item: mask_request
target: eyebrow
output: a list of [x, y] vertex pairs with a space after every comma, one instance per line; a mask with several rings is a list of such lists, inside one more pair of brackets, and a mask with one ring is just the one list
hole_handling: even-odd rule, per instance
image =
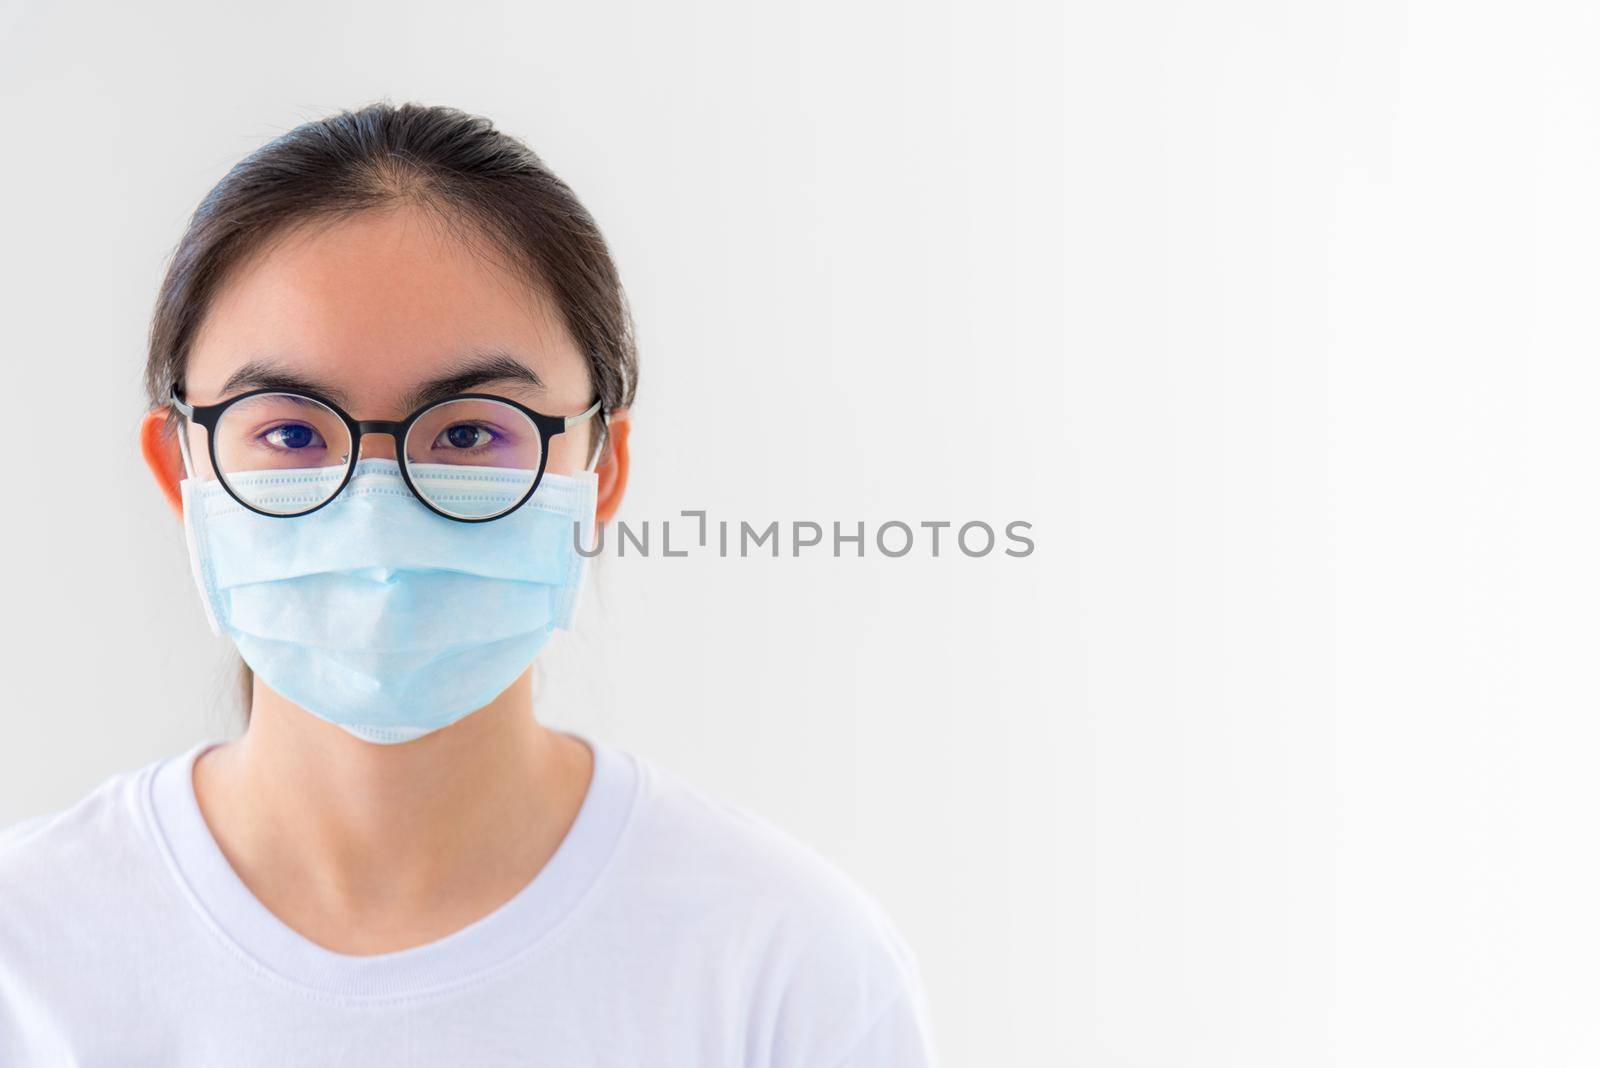
[[[472, 391], [492, 382], [517, 382], [534, 391], [543, 392], [547, 387], [538, 374], [508, 350], [492, 347], [472, 349], [449, 365], [445, 373], [421, 383], [405, 396], [403, 406], [409, 412], [454, 394]], [[224, 383], [220, 392], [224, 398], [249, 389], [276, 389], [306, 392], [322, 396], [348, 410], [349, 394], [329, 384], [287, 369], [273, 359], [252, 359], [234, 371]]]

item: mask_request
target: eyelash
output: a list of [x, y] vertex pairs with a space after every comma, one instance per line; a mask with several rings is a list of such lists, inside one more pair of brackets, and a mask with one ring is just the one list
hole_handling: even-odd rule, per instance
[[[322, 440], [322, 436], [315, 428], [304, 423], [298, 423], [290, 421], [278, 424], [264, 430], [258, 435], [258, 439], [269, 448], [281, 451], [303, 451], [320, 446], [325, 449], [328, 445]], [[313, 442], [299, 448], [291, 448], [268, 441], [272, 434], [294, 427], [303, 427], [313, 436]]]
[[452, 423], [441, 429], [436, 442], [454, 428], [462, 426], [469, 426], [488, 435], [490, 440], [464, 449], [459, 449], [452, 446], [448, 446], [452, 451], [470, 454], [486, 450], [504, 440], [503, 434], [482, 423]]

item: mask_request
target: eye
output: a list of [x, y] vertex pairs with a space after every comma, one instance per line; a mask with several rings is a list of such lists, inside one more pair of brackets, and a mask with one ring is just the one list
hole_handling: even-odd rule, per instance
[[300, 450], [323, 443], [315, 429], [302, 423], [290, 423], [280, 425], [265, 433], [262, 438], [269, 446], [286, 450]]
[[467, 450], [485, 447], [494, 440], [494, 434], [483, 426], [471, 423], [456, 423], [445, 428], [438, 436], [434, 444], [434, 448], [449, 448]]

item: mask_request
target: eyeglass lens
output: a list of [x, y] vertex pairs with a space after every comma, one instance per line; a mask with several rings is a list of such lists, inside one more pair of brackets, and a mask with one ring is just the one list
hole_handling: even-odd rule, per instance
[[539, 429], [525, 413], [504, 402], [480, 399], [461, 399], [444, 402], [426, 410], [410, 427], [403, 444], [409, 474], [415, 491], [438, 510], [457, 517], [481, 519], [508, 511], [525, 497], [540, 473], [543, 443]]
[[[350, 428], [334, 410], [308, 397], [285, 393], [267, 393], [244, 398], [225, 409], [215, 428], [214, 454], [219, 476], [239, 498], [260, 511], [285, 516], [306, 512], [328, 501], [342, 485], [353, 454]], [[412, 424], [401, 444], [414, 491], [439, 511], [460, 518], [483, 519], [509, 511], [525, 497], [540, 474], [543, 445], [538, 428], [526, 414], [507, 403], [481, 399], [455, 399], [428, 408]]]

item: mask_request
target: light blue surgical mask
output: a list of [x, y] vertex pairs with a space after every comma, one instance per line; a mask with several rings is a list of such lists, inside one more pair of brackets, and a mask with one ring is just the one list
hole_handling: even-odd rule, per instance
[[[461, 523], [433, 513], [412, 494], [392, 459], [361, 459], [346, 487], [324, 508], [293, 518], [260, 515], [240, 505], [216, 479], [186, 479], [181, 483], [185, 528], [195, 579], [214, 633], [229, 635], [250, 668], [272, 689], [310, 712], [371, 743], [403, 743], [447, 725], [488, 704], [521, 674], [557, 628], [570, 627], [588, 563], [576, 545], [592, 546], [598, 479], [592, 471], [544, 475], [532, 497], [517, 510], [487, 523]], [[413, 464], [411, 476], [436, 501], [454, 494], [489, 513], [512, 504], [526, 488], [525, 476], [495, 468]], [[248, 488], [249, 474], [230, 476], [236, 491], [249, 489], [249, 499], [306, 490], [296, 482], [343, 477], [343, 468], [259, 472], [260, 486]]]

